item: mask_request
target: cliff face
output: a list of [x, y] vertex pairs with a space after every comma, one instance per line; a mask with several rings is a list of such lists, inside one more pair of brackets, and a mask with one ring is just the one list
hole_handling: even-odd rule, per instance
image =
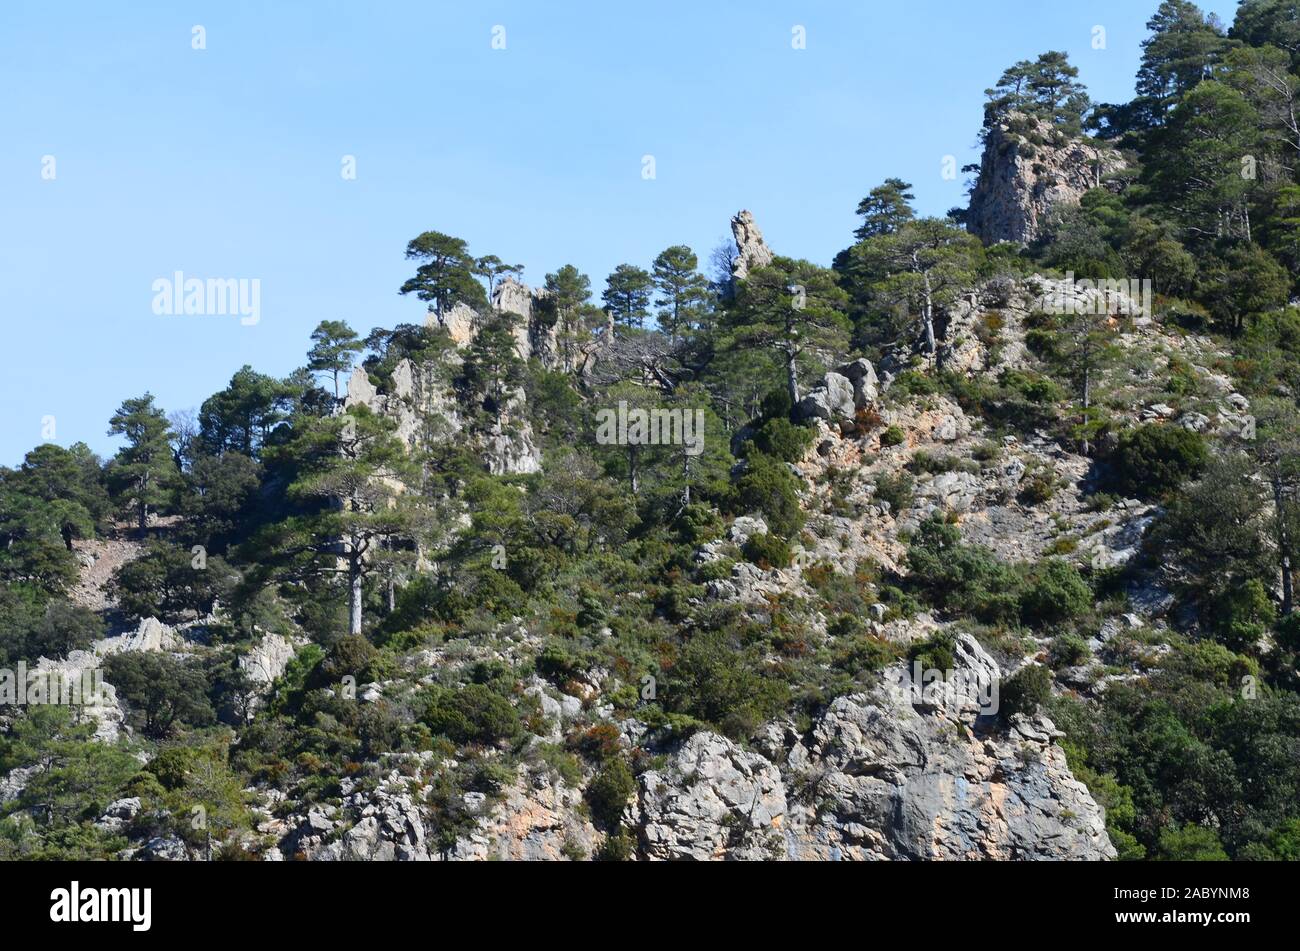
[[1053, 209], [1079, 202], [1085, 192], [1102, 184], [1105, 176], [1127, 166], [1120, 154], [1101, 143], [1082, 139], [1056, 141], [1058, 134], [1033, 118], [1014, 113], [988, 132], [979, 175], [971, 197], [966, 227], [986, 244], [1007, 241], [1025, 245], [1035, 240]]

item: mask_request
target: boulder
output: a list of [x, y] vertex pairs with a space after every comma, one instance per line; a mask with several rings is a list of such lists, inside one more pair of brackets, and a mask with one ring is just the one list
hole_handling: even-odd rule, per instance
[[854, 384], [847, 377], [835, 372], [830, 372], [807, 395], [802, 398], [798, 406], [798, 413], [804, 420], [818, 418], [830, 421], [853, 418], [857, 408], [857, 401]]
[[853, 385], [854, 401], [855, 408], [863, 409], [874, 403], [879, 395], [879, 381], [872, 363], [864, 358], [859, 358], [839, 368], [836, 372], [850, 380]]

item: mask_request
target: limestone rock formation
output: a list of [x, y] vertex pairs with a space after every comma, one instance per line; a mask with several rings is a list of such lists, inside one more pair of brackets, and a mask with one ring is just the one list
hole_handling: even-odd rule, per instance
[[[410, 448], [422, 443], [453, 438], [465, 428], [464, 416], [451, 386], [441, 379], [435, 367], [418, 368], [405, 358], [393, 370], [391, 391], [382, 394], [374, 387], [363, 367], [354, 368], [343, 407], [365, 405], [377, 414], [394, 419], [397, 424], [396, 436]], [[520, 412], [523, 397], [521, 392], [511, 407], [517, 420], [507, 429], [486, 434], [481, 448], [489, 470], [495, 474], [536, 472], [541, 468], [540, 452], [534, 441], [531, 426]]]
[[[902, 663], [884, 672], [872, 692], [837, 698], [806, 736], [789, 724], [770, 724], [756, 744], [762, 753], [742, 750], [729, 740], [712, 732], [695, 733], [670, 756], [665, 767], [644, 772], [629, 818], [638, 835], [640, 856], [649, 859], [829, 860], [932, 859], [1111, 859], [1116, 855], [1105, 830], [1104, 812], [1070, 771], [1056, 739], [1061, 735], [1046, 717], [1015, 715], [1008, 727], [993, 716], [989, 698], [944, 682], [919, 693]], [[956, 652], [958, 667], [972, 675], [972, 683], [998, 684], [1002, 671], [971, 635], [959, 635]]]
[[780, 825], [786, 810], [786, 794], [778, 769], [760, 755], [740, 750], [731, 741], [712, 732], [695, 733], [674, 756], [664, 770], [649, 770], [640, 777], [640, 793], [635, 819], [644, 856], [651, 859], [681, 859], [704, 860], [723, 858], [750, 860], [782, 858], [785, 851]]
[[497, 312], [517, 315], [521, 319], [514, 328], [517, 355], [524, 360], [535, 358], [545, 367], [552, 370], [560, 368], [561, 360], [557, 326], [548, 319], [541, 305], [547, 295], [545, 289], [534, 289], [510, 277], [506, 277], [495, 286], [492, 296], [492, 307]]
[[1037, 238], [1052, 209], [1078, 202], [1085, 192], [1102, 184], [1106, 175], [1126, 167], [1123, 157], [1103, 143], [1085, 139], [1072, 139], [1056, 145], [1056, 132], [1029, 116], [1015, 112], [988, 131], [979, 176], [971, 196], [966, 227], [987, 245], [1003, 241], [1026, 244]]
[[736, 282], [745, 280], [751, 270], [771, 264], [774, 256], [766, 244], [751, 212], [743, 209], [732, 218], [731, 228], [737, 251], [733, 264], [732, 279], [734, 288]]
[[[424, 807], [433, 787], [422, 778], [424, 770], [437, 767], [435, 753], [395, 754], [389, 762], [393, 766], [374, 787], [343, 779], [343, 806], [314, 805], [284, 833], [270, 859], [296, 857], [319, 861], [557, 860], [595, 853], [597, 833], [584, 814], [581, 790], [570, 788], [546, 769], [526, 770], [492, 802], [481, 792], [465, 792], [462, 797], [462, 809], [472, 821], [470, 829], [450, 843], [439, 843], [434, 839], [435, 824]], [[286, 824], [274, 820], [263, 824], [266, 831], [281, 831]]]
[[[86, 678], [102, 669], [104, 657], [117, 653], [172, 651], [184, 647], [184, 642], [174, 629], [154, 618], [143, 618], [135, 630], [96, 641], [89, 650], [77, 650], [60, 659], [39, 658], [34, 669], [43, 674], [61, 676], [66, 683], [77, 679], [88, 686], [91, 682]], [[95, 722], [94, 740], [110, 743], [116, 741], [124, 727], [125, 711], [117, 697], [116, 689], [109, 683], [101, 681], [100, 692], [81, 708], [81, 713]]]
[[[806, 796], [792, 807], [787, 823], [790, 857], [806, 859], [1111, 859], [1116, 853], [1105, 831], [1104, 813], [1083, 785], [1074, 778], [1055, 739], [1061, 735], [1046, 717], [1015, 715], [1009, 728], [999, 728], [971, 695], [948, 685], [919, 701], [908, 671], [899, 666], [888, 670], [876, 692], [837, 698], [806, 739], [788, 752], [786, 776], [799, 779]], [[969, 634], [958, 638], [958, 667], [995, 684], [1001, 679], [998, 665]]]
[[871, 363], [865, 359], [860, 358], [827, 374], [801, 399], [796, 410], [804, 420], [820, 419], [829, 422], [852, 421], [857, 411], [870, 406], [879, 396], [878, 378]]

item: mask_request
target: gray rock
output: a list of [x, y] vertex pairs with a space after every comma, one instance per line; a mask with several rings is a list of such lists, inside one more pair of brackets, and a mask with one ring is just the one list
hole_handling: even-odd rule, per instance
[[178, 836], [158, 836], [151, 839], [140, 849], [133, 854], [134, 859], [140, 861], [161, 861], [176, 862], [189, 861], [191, 857], [183, 841]]
[[108, 805], [104, 812], [94, 823], [94, 827], [111, 834], [120, 832], [134, 819], [141, 809], [141, 800], [137, 797], [130, 797], [116, 800]]
[[805, 419], [821, 418], [828, 421], [853, 418], [857, 408], [854, 385], [848, 378], [837, 373], [832, 372], [826, 374], [822, 381], [801, 399], [798, 408], [800, 416]]
[[[939, 694], [939, 702], [918, 705], [906, 671], [891, 669], [876, 693], [837, 698], [807, 739], [808, 757], [799, 777], [787, 777], [787, 783], [816, 780], [816, 796], [811, 803], [801, 803], [787, 818], [787, 841], [791, 857], [807, 859], [1102, 859], [1116, 855], [1105, 831], [1103, 811], [1070, 772], [1056, 739], [1060, 734], [1046, 718], [1017, 715], [1008, 728], [980, 715], [980, 705], [960, 690]], [[968, 634], [959, 638], [959, 668], [984, 676], [1000, 676], [995, 663]]]
[[770, 265], [773, 259], [772, 253], [765, 243], [762, 233], [755, 222], [753, 215], [747, 210], [742, 210], [732, 218], [731, 228], [737, 251], [733, 264], [732, 279], [734, 288], [735, 283], [747, 279], [751, 270]]
[[786, 810], [786, 794], [778, 769], [760, 755], [739, 750], [730, 740], [711, 732], [700, 732], [688, 739], [663, 770], [650, 770], [640, 776], [640, 794], [632, 809], [643, 855], [650, 859], [760, 859], [780, 857], [785, 853], [779, 827]]
[[281, 676], [295, 653], [294, 645], [281, 635], [274, 633], [267, 633], [245, 654], [239, 657], [238, 664], [252, 683], [262, 687], [268, 686]]
[[[1025, 245], [1036, 239], [1053, 210], [1076, 203], [1107, 174], [1126, 167], [1123, 158], [1114, 150], [1094, 140], [1079, 139], [1050, 144], [1058, 134], [1025, 114], [1014, 113], [988, 131], [979, 176], [973, 190], [967, 220], [969, 230], [989, 245], [1003, 240]], [[1013, 130], [1017, 125], [1031, 131], [1037, 141], [1031, 144], [1028, 137]]]
[[854, 403], [856, 409], [863, 409], [875, 403], [879, 396], [879, 382], [873, 365], [863, 357], [839, 368], [836, 372], [850, 380], [853, 385]]
[[744, 545], [752, 536], [768, 534], [769, 530], [765, 520], [759, 515], [738, 516], [729, 528], [728, 533], [730, 540], [737, 545]]

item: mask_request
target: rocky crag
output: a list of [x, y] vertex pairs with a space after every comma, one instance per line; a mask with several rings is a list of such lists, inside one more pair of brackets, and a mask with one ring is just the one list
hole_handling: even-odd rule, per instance
[[1086, 191], [1103, 184], [1107, 177], [1127, 166], [1122, 156], [1103, 142], [1084, 139], [1066, 139], [1031, 116], [1013, 112], [988, 130], [978, 177], [972, 190], [966, 223], [969, 230], [987, 244], [1006, 241], [1024, 245], [1037, 239], [1053, 211], [1078, 202]]

